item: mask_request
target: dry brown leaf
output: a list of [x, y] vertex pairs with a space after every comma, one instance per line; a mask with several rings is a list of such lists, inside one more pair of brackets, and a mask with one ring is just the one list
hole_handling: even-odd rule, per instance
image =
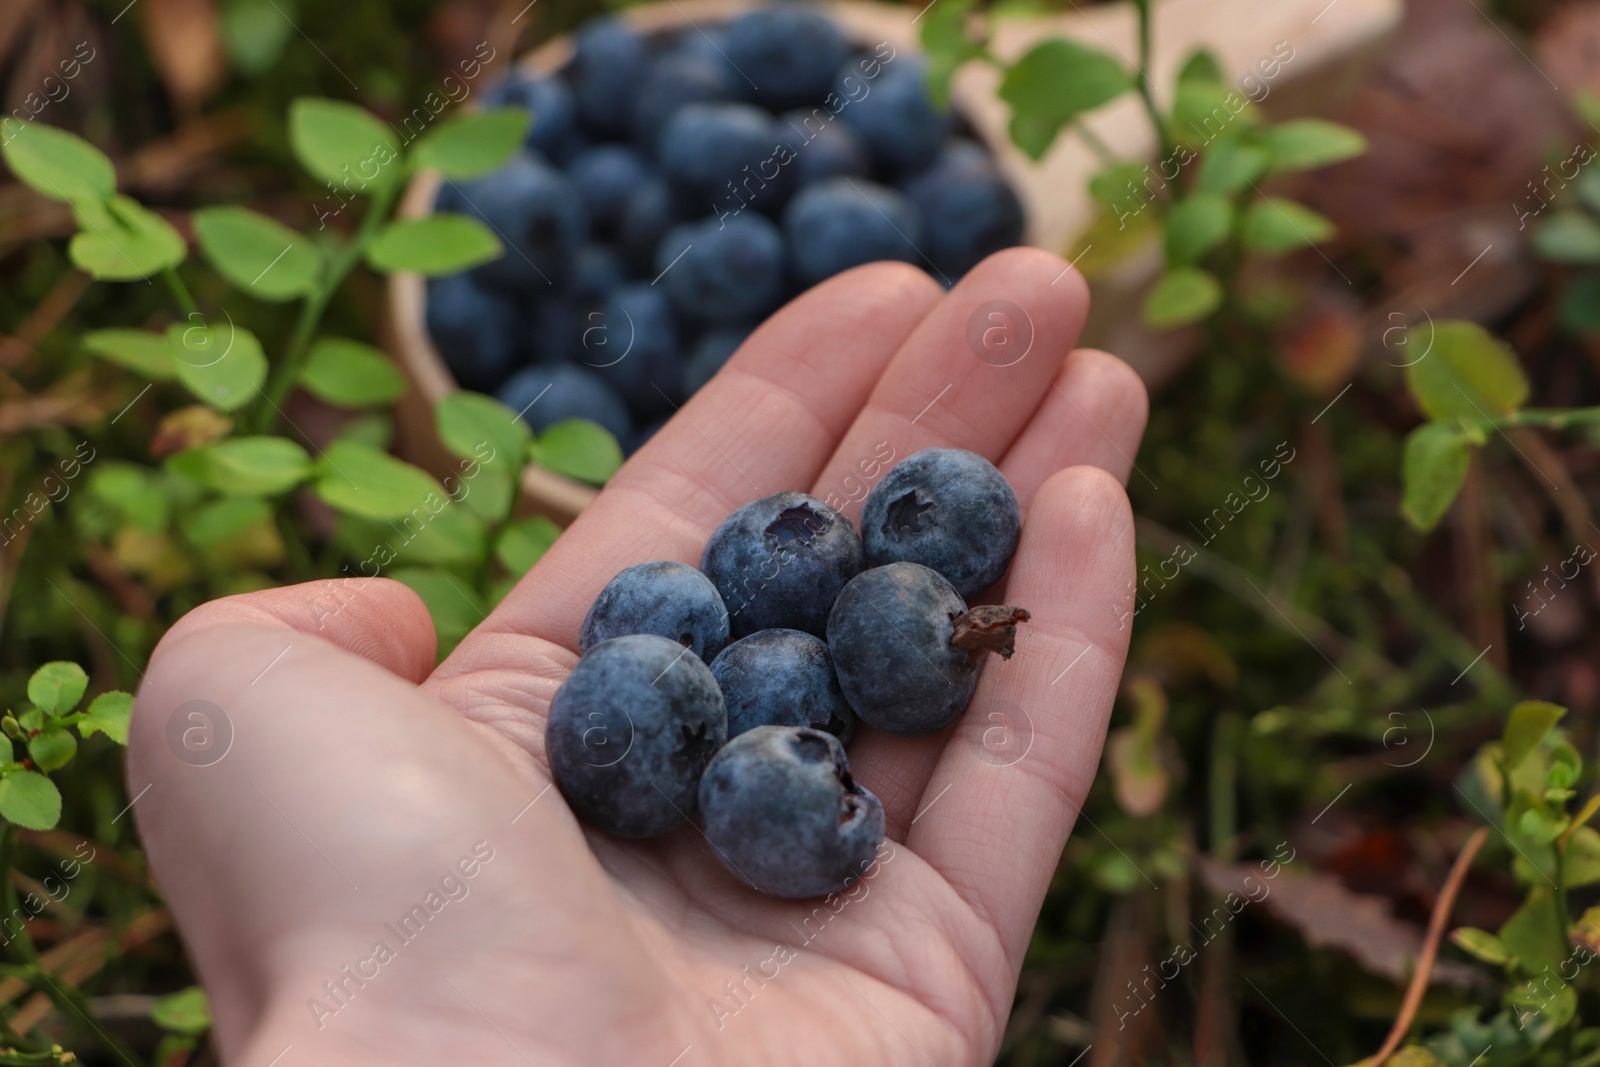
[[232, 420], [204, 405], [191, 405], [168, 414], [162, 419], [150, 444], [151, 456], [161, 458], [185, 449], [219, 441], [233, 429]]
[[160, 75], [179, 110], [188, 114], [195, 113], [203, 101], [219, 86], [226, 71], [225, 54], [220, 33], [220, 23], [215, 0], [142, 0], [143, 24], [145, 35]]

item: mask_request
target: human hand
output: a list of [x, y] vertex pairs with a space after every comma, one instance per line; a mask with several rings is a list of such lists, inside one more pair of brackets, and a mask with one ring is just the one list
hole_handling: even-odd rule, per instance
[[[372, 1064], [707, 1065], [987, 1064], [999, 1048], [1026, 945], [1065, 840], [1093, 778], [1127, 649], [1134, 569], [1132, 518], [1122, 488], [1146, 418], [1143, 388], [1128, 367], [1102, 353], [1072, 350], [1088, 305], [1082, 278], [1044, 251], [1017, 248], [989, 258], [947, 294], [916, 268], [878, 263], [842, 274], [803, 295], [759, 328], [724, 371], [643, 448], [505, 600], [436, 670], [432, 624], [418, 598], [387, 579], [318, 582], [215, 601], [187, 615], [160, 643], [137, 699], [127, 775], [147, 853], [212, 1001], [222, 1058], [235, 1067]], [[806, 488], [858, 519], [864, 485], [897, 459], [929, 446], [965, 447], [994, 459], [1017, 490], [1026, 521], [1003, 597], [1032, 611], [1012, 660], [987, 664], [973, 707], [950, 731], [913, 741], [860, 729], [849, 750], [855, 777], [883, 800], [890, 838], [866, 877], [847, 893], [812, 902], [763, 898], [725, 871], [693, 825], [649, 841], [622, 841], [584, 830], [550, 785], [542, 729], [549, 700], [575, 662], [578, 626], [599, 588], [626, 565], [658, 558], [696, 563], [710, 530], [738, 505], [781, 489]], [[192, 700], [212, 703], [234, 732], [225, 756], [205, 767], [170, 739]], [[1023, 309], [1010, 334], [972, 345], [997, 299]], [[1008, 353], [1026, 332], [1032, 344], [1016, 363]]]

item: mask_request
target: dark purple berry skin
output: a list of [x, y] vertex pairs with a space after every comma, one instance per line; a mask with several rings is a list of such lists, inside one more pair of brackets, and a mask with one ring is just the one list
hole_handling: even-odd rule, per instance
[[591, 827], [623, 837], [650, 837], [671, 830], [696, 809], [699, 779], [715, 753], [726, 742], [726, 716], [721, 694], [708, 667], [690, 650], [669, 639], [653, 635], [629, 635], [601, 643], [584, 655], [558, 690], [550, 706], [546, 729], [546, 750], [555, 784], [576, 815]]
[[632, 565], [616, 575], [601, 591], [580, 627], [579, 653], [585, 653], [605, 640], [630, 634], [654, 634], [675, 641], [708, 663], [728, 644], [728, 614], [714, 586], [698, 569], [676, 561], [656, 561]]
[[823, 502], [802, 492], [780, 492], [741, 507], [726, 519], [710, 537], [700, 567], [716, 586], [730, 614], [730, 630], [735, 639], [769, 628], [790, 628], [821, 636], [825, 633], [829, 610], [840, 590], [865, 567], [865, 556], [859, 537], [847, 518]]
[[755, 73], [753, 95], [758, 103], [776, 109], [821, 99], [827, 94], [836, 71], [848, 56], [849, 44], [828, 14], [805, 3], [784, 3], [759, 7], [735, 19], [727, 29], [727, 56], [736, 69]]
[[728, 714], [730, 739], [762, 725], [804, 726], [828, 732], [848, 744], [854, 717], [838, 683], [826, 643], [813, 635], [791, 629], [768, 629], [752, 634], [724, 648], [709, 665], [721, 688]]
[[798, 900], [841, 891], [861, 877], [873, 861], [884, 839], [885, 816], [879, 799], [853, 781], [843, 746], [832, 735], [808, 728], [760, 726], [730, 741], [715, 757], [701, 780], [699, 798], [704, 833], [716, 853], [734, 874], [760, 892]]
[[961, 596], [969, 597], [1001, 579], [1018, 545], [1021, 527], [1020, 507], [1013, 489], [994, 465], [974, 452], [934, 447], [915, 453], [894, 466], [867, 496], [862, 515], [862, 540], [873, 566], [904, 560], [928, 566], [944, 576]]

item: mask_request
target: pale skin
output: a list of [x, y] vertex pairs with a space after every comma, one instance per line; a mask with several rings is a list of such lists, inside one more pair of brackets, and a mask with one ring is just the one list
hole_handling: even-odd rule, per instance
[[[700, 1065], [978, 1065], [998, 1052], [1030, 931], [1097, 765], [1131, 630], [1134, 528], [1123, 487], [1144, 425], [1147, 401], [1137, 377], [1113, 356], [1074, 347], [1089, 303], [1083, 279], [1053, 254], [1020, 248], [991, 257], [948, 292], [908, 265], [871, 264], [824, 282], [767, 321], [719, 376], [641, 450], [547, 555], [440, 667], [428, 613], [409, 589], [385, 579], [314, 583], [220, 600], [190, 613], [160, 643], [139, 692], [130, 740], [127, 781], [151, 864], [215, 1009], [215, 1038], [229, 1067], [375, 1064]], [[856, 777], [884, 801], [890, 841], [864, 884], [831, 902], [771, 900], [740, 885], [691, 824], [659, 839], [629, 843], [584, 830], [550, 785], [543, 744], [544, 711], [575, 659], [579, 623], [598, 590], [623, 566], [660, 558], [695, 563], [712, 528], [739, 504], [786, 488], [839, 497], [857, 520], [860, 485], [886, 442], [897, 458], [930, 446], [971, 448], [999, 464], [1025, 508], [1022, 542], [999, 597], [1032, 610], [1011, 661], [989, 660], [974, 705], [955, 728], [914, 741], [862, 731], [849, 750]], [[1033, 347], [1009, 367], [976, 358], [966, 339], [968, 319], [993, 299], [1012, 301], [1033, 321]], [[221, 707], [235, 732], [226, 756], [208, 767], [180, 762], [167, 738], [174, 709], [195, 699]], [[392, 929], [416, 904], [435, 909], [408, 942]]]

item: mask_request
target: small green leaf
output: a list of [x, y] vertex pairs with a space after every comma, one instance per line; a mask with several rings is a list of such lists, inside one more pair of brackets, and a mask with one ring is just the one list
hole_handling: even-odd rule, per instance
[[1006, 70], [998, 93], [1012, 108], [1011, 134], [1018, 147], [1034, 159], [1041, 159], [1063, 127], [1132, 88], [1132, 76], [1111, 54], [1064, 39], [1052, 38], [1037, 44]]
[[1421, 353], [1405, 367], [1409, 388], [1425, 415], [1431, 420], [1485, 419], [1515, 411], [1528, 397], [1529, 385], [1510, 349], [1477, 324], [1463, 321], [1445, 321], [1410, 327], [1407, 333], [1407, 350]]
[[1569, 282], [1560, 302], [1559, 316], [1562, 326], [1573, 333], [1581, 335], [1600, 332], [1600, 271], [1586, 270], [1576, 274]]
[[1402, 514], [1417, 529], [1425, 532], [1433, 529], [1449, 508], [1459, 491], [1470, 463], [1470, 445], [1467, 437], [1455, 427], [1444, 423], [1427, 423], [1411, 432], [1406, 438], [1402, 466]]
[[396, 549], [396, 563], [465, 567], [481, 563], [487, 551], [487, 527], [470, 506], [462, 506], [463, 497], [433, 503], [433, 509], [425, 505], [394, 525], [396, 532], [390, 542]]
[[15, 825], [34, 830], [47, 830], [55, 827], [61, 815], [61, 795], [53, 782], [42, 774], [31, 771], [17, 771], [0, 779], [0, 816]]
[[200, 1035], [212, 1026], [212, 1015], [208, 999], [204, 991], [198, 987], [190, 987], [159, 999], [151, 1008], [151, 1018], [161, 1029], [187, 1035]]
[[510, 470], [520, 470], [528, 451], [531, 435], [529, 428], [512, 410], [491, 397], [467, 391], [457, 391], [442, 398], [435, 407], [435, 417], [440, 440], [450, 452], [458, 457], [503, 466]]
[[271, 436], [250, 436], [227, 439], [176, 453], [166, 461], [170, 468], [204, 486], [223, 492], [255, 496], [272, 496], [285, 492], [311, 476], [314, 470], [310, 457], [300, 445], [286, 438]]
[[272, 517], [272, 507], [262, 498], [255, 496], [229, 495], [210, 502], [181, 518], [180, 522], [184, 536], [199, 549], [212, 549], [254, 527], [270, 524]]
[[928, 90], [937, 107], [943, 109], [950, 107], [950, 80], [963, 63], [984, 55], [985, 47], [970, 37], [967, 26], [972, 10], [972, 0], [945, 0], [925, 10], [920, 31], [921, 44], [928, 61]]
[[1511, 955], [1499, 938], [1485, 930], [1469, 927], [1460, 927], [1450, 933], [1450, 940], [1468, 953], [1485, 963], [1504, 966], [1512, 961]]
[[1220, 306], [1223, 294], [1221, 285], [1212, 274], [1193, 268], [1182, 268], [1167, 272], [1147, 295], [1143, 307], [1143, 317], [1146, 324], [1157, 329], [1167, 329], [1190, 324], [1204, 319]]
[[353, 418], [344, 424], [336, 434], [336, 438], [355, 441], [382, 451], [388, 450], [393, 441], [395, 428], [393, 416], [386, 412], [373, 411]]
[[1587, 264], [1600, 263], [1600, 222], [1587, 213], [1573, 210], [1557, 211], [1537, 224], [1532, 241], [1535, 251], [1546, 260], [1566, 264]]
[[1219, 83], [1226, 80], [1221, 64], [1213, 52], [1209, 48], [1199, 47], [1186, 58], [1177, 75], [1178, 84], [1196, 81]]
[[365, 518], [379, 520], [399, 520], [415, 517], [421, 522], [449, 505], [442, 486], [427, 472], [363, 444], [342, 440], [331, 443], [317, 459], [315, 490], [322, 499], [335, 509]]
[[1565, 880], [1568, 888], [1575, 888], [1600, 882], [1600, 834], [1591, 827], [1580, 825], [1571, 831], [1565, 843]]
[[1316, 244], [1332, 236], [1336, 231], [1334, 224], [1323, 216], [1300, 204], [1286, 199], [1266, 197], [1254, 202], [1246, 212], [1242, 234], [1245, 246], [1251, 250], [1269, 254], [1277, 254]]
[[1259, 122], [1259, 111], [1249, 98], [1226, 82], [1191, 79], [1180, 82], [1174, 99], [1170, 133], [1179, 143], [1193, 147], [1207, 146], [1225, 133], [1242, 132]]
[[1522, 701], [1511, 709], [1502, 738], [1503, 761], [1507, 771], [1515, 771], [1522, 762], [1536, 750], [1565, 713], [1565, 709], [1552, 703], [1541, 701]]
[[296, 157], [312, 175], [347, 194], [352, 193], [367, 195], [395, 186], [403, 179], [406, 168], [400, 158], [401, 151], [393, 131], [364, 109], [350, 103], [318, 98], [299, 98], [289, 108], [289, 141]]
[[1567, 954], [1553, 895], [1548, 886], [1539, 883], [1531, 889], [1524, 903], [1500, 929], [1498, 935], [1506, 950], [1517, 959], [1522, 970], [1534, 975], [1547, 965], [1553, 972]]
[[67, 661], [54, 661], [43, 665], [34, 672], [27, 684], [27, 697], [34, 705], [48, 714], [59, 717], [72, 711], [82, 697], [87, 687], [88, 677], [82, 668], [75, 663]]
[[268, 217], [241, 207], [221, 207], [197, 210], [192, 217], [199, 245], [214, 267], [231, 282], [254, 298], [270, 302], [283, 301], [307, 295], [315, 290], [321, 273], [321, 258], [316, 249], [299, 233]]
[[118, 744], [127, 745], [129, 723], [131, 718], [133, 699], [131, 694], [119, 691], [109, 691], [96, 696], [90, 703], [83, 718], [77, 724], [80, 735], [86, 739], [97, 731], [102, 733]]
[[[221, 5], [220, 21], [223, 41], [232, 69], [249, 78], [259, 77], [274, 66], [288, 41], [295, 33], [295, 0], [229, 0]], [[158, 1056], [157, 1062], [167, 1062]]]
[[1169, 213], [1166, 224], [1165, 243], [1168, 264], [1175, 267], [1192, 265], [1225, 240], [1232, 226], [1233, 208], [1225, 196], [1209, 193], [1197, 193], [1173, 205]]
[[1147, 164], [1126, 161], [1111, 164], [1093, 176], [1089, 182], [1089, 194], [1109, 212], [1120, 215], [1140, 208], [1155, 195], [1146, 185], [1149, 168]]
[[495, 547], [496, 559], [513, 575], [520, 578], [545, 554], [562, 532], [560, 527], [547, 518], [540, 516], [511, 523], [503, 531]]
[[413, 160], [418, 165], [432, 168], [453, 179], [471, 179], [491, 172], [505, 164], [520, 147], [528, 131], [531, 117], [526, 109], [506, 107], [459, 115], [436, 126], [420, 139], [413, 150]]
[[50, 199], [77, 203], [104, 201], [115, 195], [116, 182], [114, 166], [106, 155], [83, 139], [64, 130], [36, 121], [24, 123], [8, 117], [0, 126], [0, 150], [14, 175], [26, 185]]
[[366, 259], [370, 266], [382, 272], [410, 271], [432, 276], [455, 273], [497, 258], [502, 252], [501, 242], [491, 231], [475, 220], [462, 215], [444, 213], [390, 223], [367, 248]]
[[1201, 163], [1198, 179], [1199, 192], [1232, 195], [1251, 185], [1265, 172], [1268, 160], [1266, 152], [1237, 137], [1221, 138], [1208, 149]]
[[356, 408], [389, 404], [399, 399], [406, 392], [406, 379], [385, 353], [368, 345], [341, 338], [322, 338], [311, 349], [298, 383], [318, 399], [338, 406]]
[[1567, 829], [1568, 823], [1564, 815], [1554, 815], [1535, 809], [1530, 809], [1522, 812], [1518, 825], [1521, 835], [1538, 845], [1550, 845]]
[[624, 457], [616, 438], [598, 424], [582, 419], [566, 419], [553, 424], [539, 438], [532, 448], [532, 459], [541, 466], [591, 484], [603, 484], [621, 467]]
[[253, 334], [227, 321], [218, 325], [200, 323], [174, 324], [166, 331], [167, 347], [175, 360], [178, 378], [198, 399], [223, 412], [237, 410], [253, 399], [266, 379], [268, 365], [259, 342]]
[[126, 281], [141, 280], [182, 262], [188, 252], [185, 242], [175, 229], [158, 215], [127, 197], [118, 195], [105, 203], [82, 201], [73, 206], [80, 230], [69, 243], [69, 256], [75, 266], [99, 280]]
[[445, 654], [487, 616], [487, 610], [480, 596], [469, 582], [446, 570], [420, 567], [396, 567], [389, 576], [408, 586], [424, 601], [434, 622], [441, 655]]
[[71, 761], [77, 750], [77, 742], [69, 730], [58, 727], [50, 727], [33, 736], [28, 743], [29, 755], [33, 762], [41, 771], [48, 772], [61, 768]]
[[177, 367], [163, 334], [133, 329], [107, 329], [94, 331], [83, 337], [84, 347], [98, 356], [153, 380], [164, 381], [177, 377]]
[[1367, 150], [1368, 142], [1364, 136], [1351, 128], [1319, 119], [1299, 119], [1266, 128], [1260, 135], [1260, 143], [1270, 157], [1270, 173], [1280, 173], [1318, 168], [1359, 156]]

